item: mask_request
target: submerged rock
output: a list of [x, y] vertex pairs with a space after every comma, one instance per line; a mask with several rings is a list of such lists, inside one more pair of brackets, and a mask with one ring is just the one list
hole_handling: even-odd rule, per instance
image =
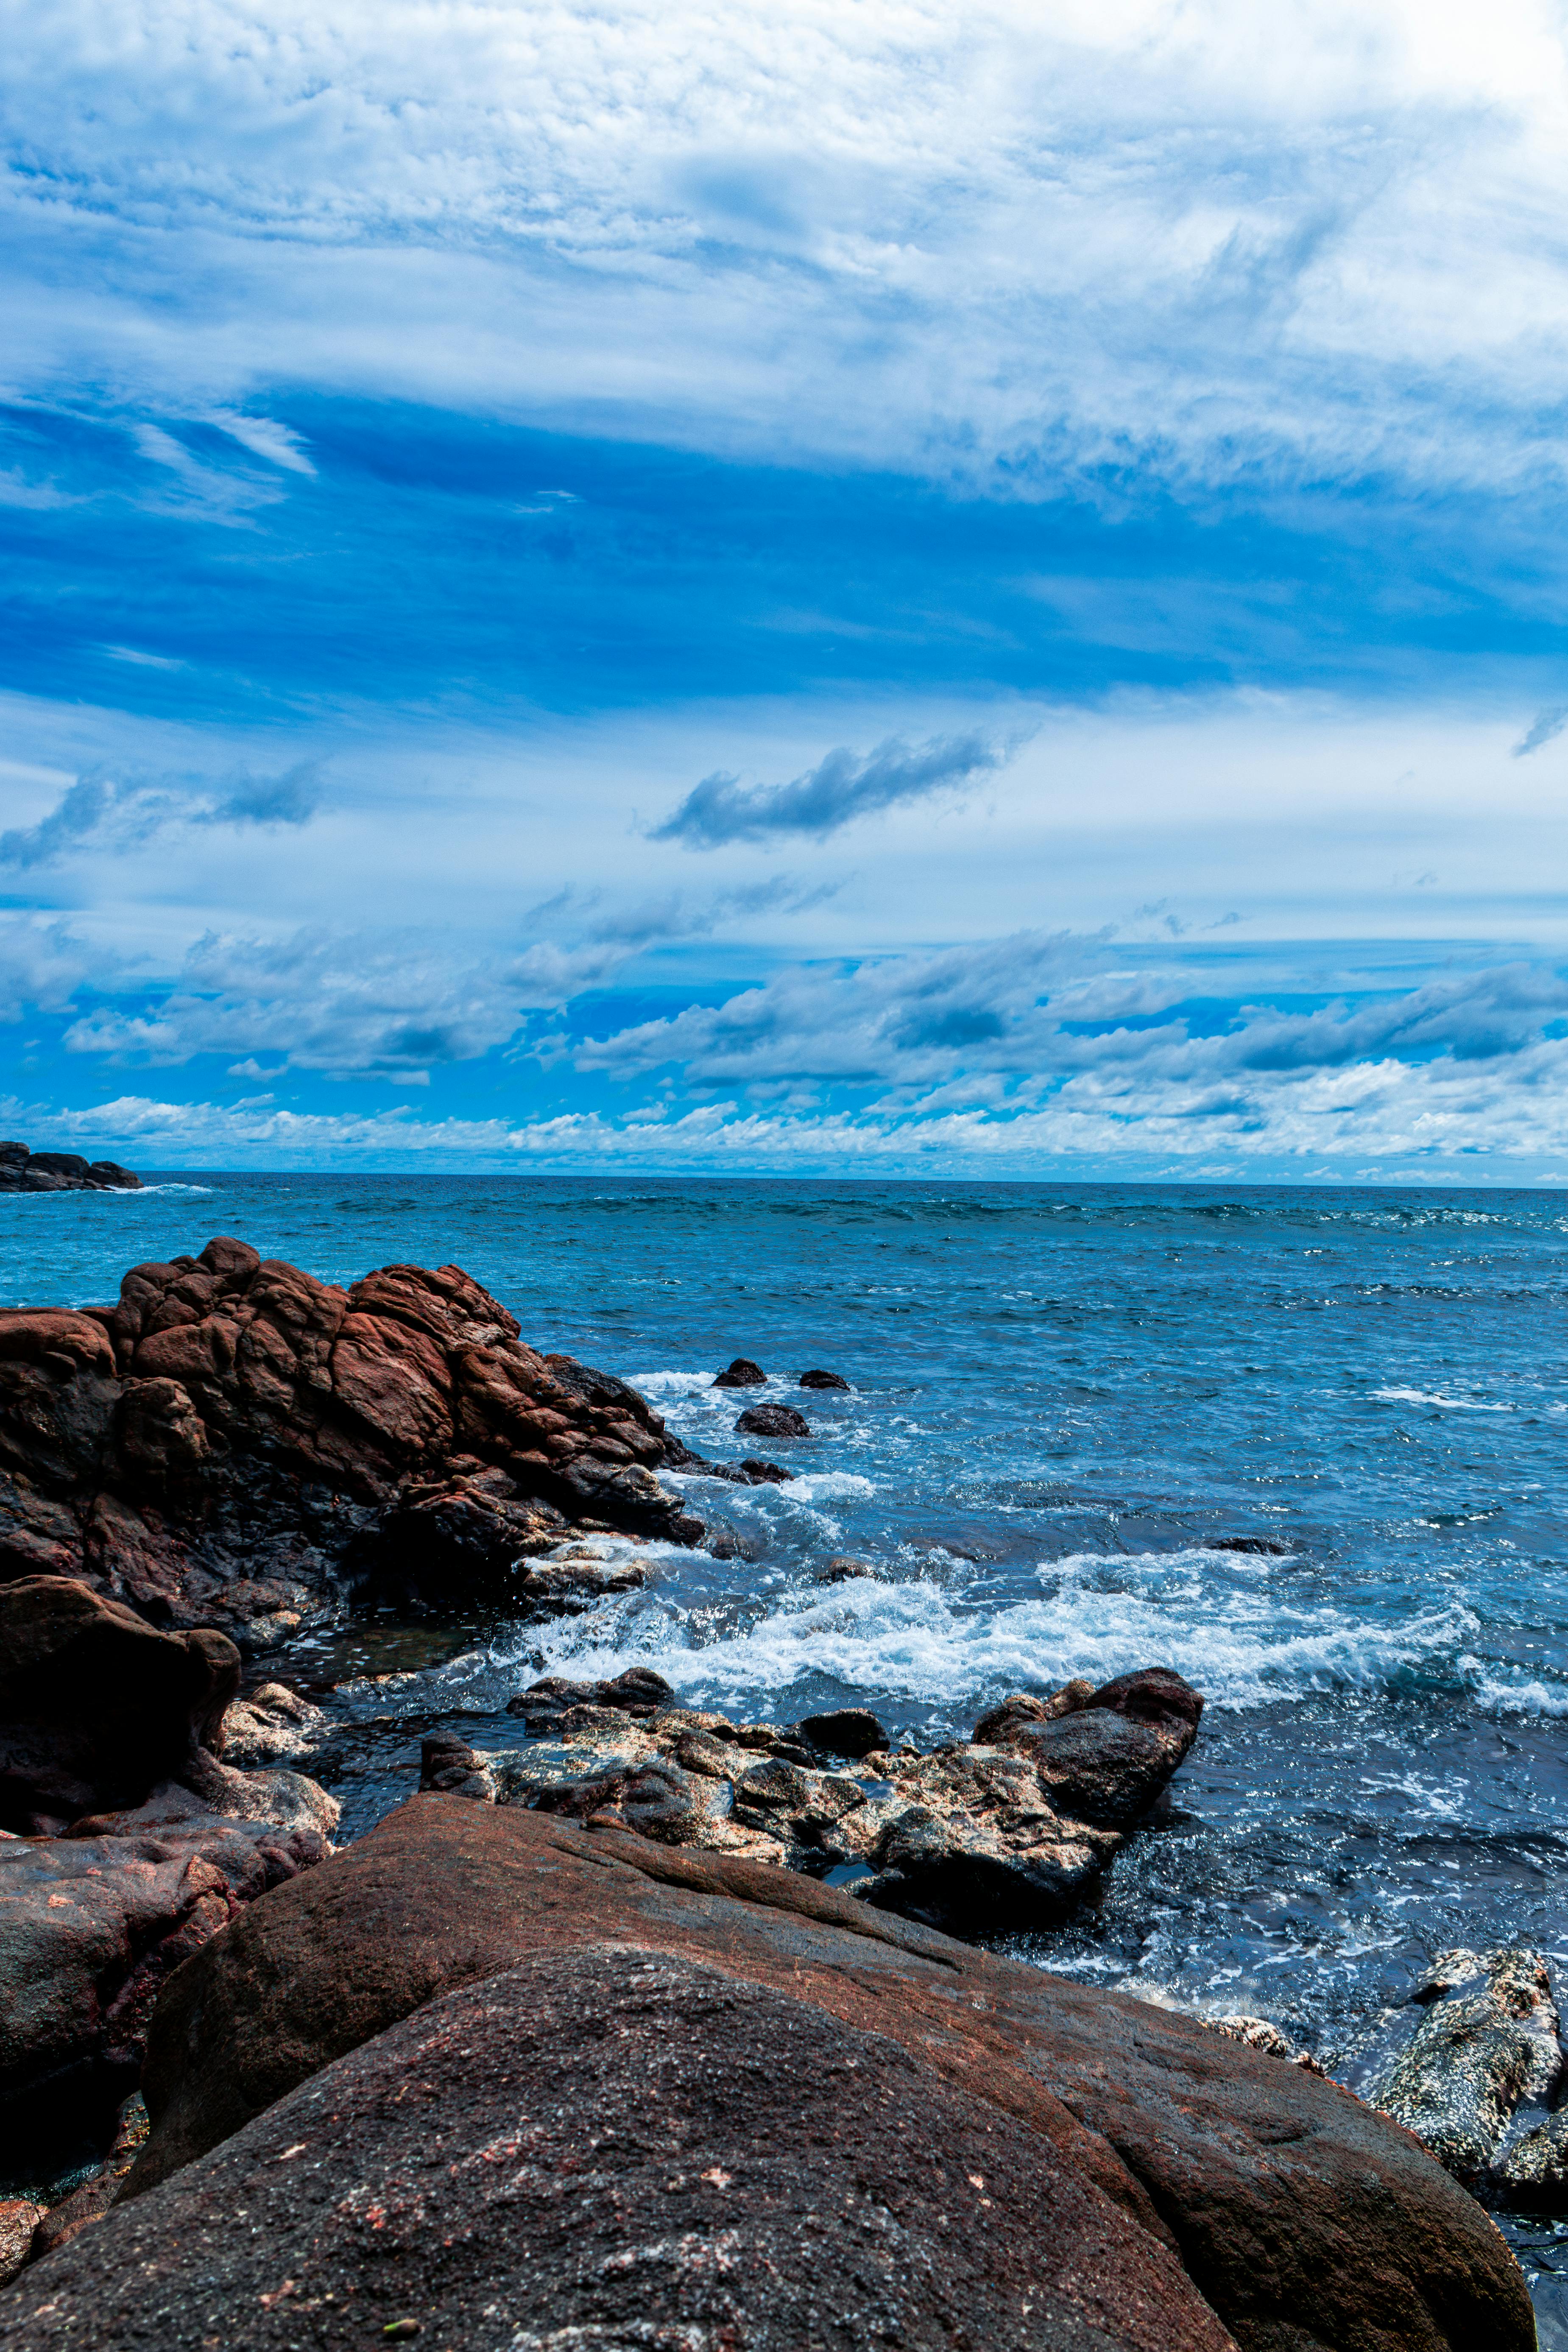
[[807, 1390], [848, 1391], [851, 1384], [838, 1373], [820, 1369], [811, 1369], [801, 1373], [798, 1385]]
[[741, 2341], [763, 2352], [885, 2342], [1069, 2348], [1310, 2346], [1323, 2352], [1530, 2352], [1534, 2328], [1521, 2277], [1488, 2220], [1411, 2138], [1339, 2088], [1167, 2012], [954, 1944], [786, 1873], [550, 1817], [426, 1795], [412, 1800], [356, 1845], [244, 1914], [171, 1982], [155, 2017], [145, 2076], [153, 2132], [119, 2207], [0, 2295], [0, 2345], [130, 2347], [156, 2309], [161, 2346], [192, 2352], [243, 2312], [247, 2343], [356, 2345], [408, 2318], [458, 2352]]
[[221, 1236], [199, 1255], [132, 1268], [114, 1308], [0, 1312], [0, 1574], [71, 1573], [163, 1626], [222, 1625], [265, 1647], [365, 1585], [437, 1603], [486, 1597], [554, 1608], [563, 1581], [528, 1568], [578, 1526], [695, 1543], [702, 1528], [654, 1475], [671, 1452], [661, 1418], [628, 1386], [561, 1355], [542, 1356], [522, 1342], [515, 1318], [458, 1267], [388, 1266], [343, 1289]]

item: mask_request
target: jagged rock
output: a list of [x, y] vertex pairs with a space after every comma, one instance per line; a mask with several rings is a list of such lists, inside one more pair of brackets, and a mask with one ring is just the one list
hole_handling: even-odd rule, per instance
[[30, 1152], [25, 1143], [0, 1140], [0, 1192], [90, 1192], [142, 1189], [142, 1180], [126, 1168], [108, 1160], [89, 1162], [81, 1156], [68, 1153]]
[[1207, 2029], [1254, 2049], [1261, 2050], [1328, 2080], [1326, 2071], [1311, 2054], [1300, 2049], [1275, 2021], [1247, 2013], [1200, 2017], [1198, 2021]]
[[979, 1719], [971, 1736], [976, 1745], [1012, 1746], [1015, 1735], [1034, 1725], [1080, 1710], [1092, 1698], [1094, 1687], [1086, 1678], [1075, 1678], [1046, 1700], [1028, 1694], [1012, 1694]]
[[304, 1830], [331, 1838], [342, 1814], [339, 1802], [314, 1780], [287, 1769], [265, 1769], [247, 1772], [231, 1769], [199, 1750], [184, 1767], [180, 1779], [160, 1784], [136, 1807], [89, 1815], [69, 1825], [66, 1836], [131, 1835], [173, 1823], [195, 1822], [214, 1816], [269, 1824], [287, 1832]]
[[849, 1391], [850, 1384], [843, 1377], [832, 1371], [820, 1369], [812, 1369], [801, 1373], [798, 1385], [808, 1390]]
[[508, 1702], [508, 1713], [524, 1717], [531, 1735], [557, 1730], [581, 1709], [608, 1710], [630, 1717], [651, 1717], [675, 1699], [672, 1685], [650, 1668], [631, 1668], [611, 1680], [580, 1683], [563, 1676], [544, 1677]]
[[241, 1769], [298, 1762], [310, 1755], [328, 1720], [325, 1711], [279, 1683], [268, 1683], [230, 1704], [223, 1718], [221, 1748], [226, 1762]]
[[[1180, 1678], [1160, 1670], [1118, 1678], [1067, 1719], [1042, 1711], [1019, 1719], [1013, 1748], [955, 1743], [925, 1757], [904, 1748], [888, 1757], [886, 1730], [868, 1710], [846, 1710], [794, 1727], [749, 1726], [668, 1704], [674, 1694], [644, 1669], [613, 1684], [580, 1685], [552, 1677], [508, 1703], [546, 1750], [485, 1757], [501, 1802], [559, 1811], [584, 1820], [614, 1817], [668, 1843], [748, 1855], [811, 1873], [857, 1864], [867, 1873], [854, 1888], [859, 1900], [973, 1932], [981, 1927], [1050, 1918], [1090, 1891], [1188, 1752], [1203, 1702]], [[872, 1762], [860, 1773], [822, 1769], [823, 1751]], [[1077, 1727], [1072, 1752], [1040, 1748], [1044, 1734]]]
[[220, 1820], [206, 1812], [134, 1834], [0, 1840], [0, 2144], [17, 2150], [112, 2111], [135, 2085], [148, 2019], [162, 1985], [173, 1969], [258, 1895], [325, 1858], [330, 1847], [315, 1829], [281, 1830], [268, 1822]]
[[[1558, 2017], [1545, 1961], [1538, 1952], [1510, 1946], [1481, 1955], [1460, 1949], [1439, 1955], [1411, 1999], [1425, 2013], [1405, 2046], [1364, 2084], [1365, 2095], [1416, 2136], [1454, 2175], [1506, 2202], [1514, 2182], [1531, 2202], [1548, 2195], [1558, 2142], [1550, 2125], [1542, 2139], [1519, 2126], [1538, 2124], [1563, 2080], [1564, 2067]], [[1516, 2157], [1518, 2140], [1529, 2137], [1535, 2144]]]
[[225, 1710], [237, 1691], [241, 1663], [236, 1647], [218, 1632], [160, 1633], [123, 1604], [106, 1598], [79, 1580], [32, 1576], [0, 1585], [0, 1828], [52, 1834], [81, 1816], [140, 1804], [152, 1788], [197, 1769], [205, 1743], [216, 1742]]
[[808, 1437], [811, 1433], [809, 1425], [803, 1415], [791, 1407], [776, 1403], [764, 1403], [748, 1408], [739, 1415], [734, 1425], [737, 1433], [780, 1438]]
[[[1163, 2011], [960, 1946], [784, 1872], [545, 1816], [427, 1795], [413, 1799], [358, 1843], [241, 1916], [169, 1984], [154, 2021], [144, 2077], [153, 2133], [116, 2210], [0, 2296], [0, 2345], [129, 2347], [155, 2309], [161, 2345], [184, 2352], [243, 2311], [247, 2344], [358, 2343], [407, 2315], [468, 2352], [651, 2342], [721, 2323], [760, 2352], [891, 2341], [881, 2317], [910, 2346], [1026, 2343], [1034, 2352], [1138, 2344], [1389, 2352], [1531, 2352], [1534, 2326], [1522, 2280], [1489, 2221], [1413, 2140], [1342, 2089]], [[1017, 2257], [1008, 2305], [874, 2302]], [[665, 2301], [678, 2279], [702, 2297], [729, 2279], [744, 2306]], [[807, 2227], [805, 2238], [759, 2236], [763, 2209]]]
[[494, 1803], [497, 1794], [496, 1780], [484, 1760], [468, 1743], [452, 1734], [439, 1734], [426, 1739], [422, 1745], [420, 1790], [449, 1792], [476, 1801]]
[[711, 1385], [717, 1388], [739, 1388], [765, 1384], [767, 1376], [762, 1367], [752, 1360], [738, 1356], [725, 1370], [716, 1376]]
[[678, 1456], [657, 1413], [623, 1381], [522, 1343], [515, 1319], [458, 1268], [384, 1267], [345, 1290], [221, 1236], [199, 1255], [132, 1268], [114, 1308], [0, 1312], [0, 1576], [68, 1570], [162, 1625], [221, 1624], [262, 1647], [366, 1584], [437, 1602], [486, 1595], [546, 1610], [559, 1605], [565, 1580], [535, 1565], [577, 1526], [696, 1543], [702, 1528], [654, 1473]]

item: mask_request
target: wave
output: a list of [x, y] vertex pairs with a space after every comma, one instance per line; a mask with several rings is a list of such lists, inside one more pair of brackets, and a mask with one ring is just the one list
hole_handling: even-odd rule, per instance
[[1371, 1392], [1374, 1401], [1426, 1404], [1447, 1409], [1501, 1413], [1511, 1412], [1517, 1409], [1511, 1403], [1493, 1402], [1405, 1387], [1384, 1387]]
[[554, 1672], [610, 1675], [633, 1664], [654, 1665], [687, 1698], [773, 1712], [795, 1685], [826, 1682], [963, 1720], [1009, 1689], [1049, 1690], [1079, 1675], [1097, 1682], [1142, 1665], [1172, 1665], [1219, 1706], [1243, 1709], [1319, 1692], [1378, 1689], [1416, 1675], [1455, 1680], [1454, 1655], [1479, 1630], [1472, 1612], [1456, 1605], [1392, 1623], [1373, 1624], [1334, 1609], [1281, 1605], [1278, 1594], [1243, 1578], [1216, 1586], [1211, 1554], [1078, 1555], [1046, 1570], [1056, 1589], [1040, 1596], [987, 1607], [924, 1577], [895, 1583], [860, 1577], [824, 1589], [788, 1589], [752, 1622], [716, 1625], [712, 1609], [684, 1610], [672, 1595], [642, 1595], [531, 1639]]

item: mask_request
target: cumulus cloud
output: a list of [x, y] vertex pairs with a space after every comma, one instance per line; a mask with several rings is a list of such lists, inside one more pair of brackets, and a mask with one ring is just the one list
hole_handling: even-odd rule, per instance
[[141, 846], [170, 826], [304, 826], [320, 806], [322, 788], [318, 763], [303, 761], [275, 776], [258, 776], [240, 768], [216, 782], [184, 776], [98, 769], [81, 776], [64, 792], [55, 808], [32, 825], [0, 832], [0, 866], [26, 868], [47, 865], [74, 850], [119, 851]]
[[[754, 888], [693, 899], [679, 892], [598, 912], [567, 891], [525, 919], [536, 935], [524, 945], [471, 956], [446, 930], [337, 931], [315, 925], [273, 939], [207, 933], [192, 946], [173, 982], [142, 991], [133, 1004], [112, 997], [86, 1013], [65, 1032], [69, 1052], [175, 1066], [207, 1053], [241, 1055], [231, 1074], [274, 1078], [287, 1071], [422, 1085], [434, 1068], [470, 1063], [515, 1039], [530, 1013], [555, 1010], [610, 982], [632, 960], [656, 945], [708, 936], [736, 914], [799, 912], [831, 898], [836, 885], [805, 887], [783, 876]], [[255, 1059], [261, 1053], [279, 1057], [268, 1069]]]
[[863, 756], [844, 746], [830, 751], [818, 764], [784, 785], [746, 788], [736, 775], [717, 772], [701, 780], [651, 837], [701, 848], [794, 834], [824, 838], [865, 814], [952, 791], [980, 774], [1001, 769], [1018, 747], [973, 731], [960, 736], [936, 737], [916, 747], [891, 737]]

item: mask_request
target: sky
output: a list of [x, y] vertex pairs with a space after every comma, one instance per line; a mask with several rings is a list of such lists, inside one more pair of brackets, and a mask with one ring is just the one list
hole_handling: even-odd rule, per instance
[[365, 1167], [1208, 1181], [1568, 1183], [1568, 9], [1531, 0], [763, 0], [746, 9], [680, 0], [0, 0], [5, 172], [0, 265], [0, 1132], [147, 1168]]

